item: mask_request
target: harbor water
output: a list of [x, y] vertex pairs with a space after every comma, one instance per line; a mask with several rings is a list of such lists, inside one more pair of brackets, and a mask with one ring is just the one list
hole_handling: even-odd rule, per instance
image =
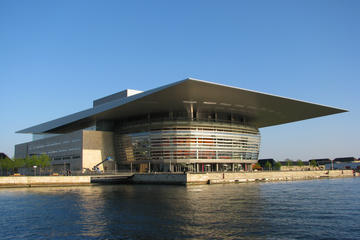
[[257, 183], [181, 186], [157, 185], [115, 185], [68, 187], [6, 188], [0, 189], [0, 240], [11, 239], [360, 239], [360, 178], [339, 178], [302, 181]]

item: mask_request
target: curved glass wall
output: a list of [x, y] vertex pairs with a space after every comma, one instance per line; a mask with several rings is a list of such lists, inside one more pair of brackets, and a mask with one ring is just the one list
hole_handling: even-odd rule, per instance
[[260, 134], [258, 129], [240, 124], [210, 123], [206, 122], [173, 122], [169, 121], [167, 122], [149, 123], [136, 126], [132, 125], [131, 129], [124, 129], [118, 130], [115, 134], [115, 146], [117, 154], [117, 158], [119, 162], [128, 162], [147, 163], [145, 162], [160, 163], [168, 162], [177, 163], [250, 163], [256, 161], [258, 157], [260, 141]]

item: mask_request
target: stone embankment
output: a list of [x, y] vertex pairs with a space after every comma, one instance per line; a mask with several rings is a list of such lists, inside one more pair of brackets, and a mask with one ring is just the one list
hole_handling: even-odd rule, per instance
[[0, 177], [0, 187], [22, 187], [45, 186], [60, 186], [79, 185], [83, 185], [90, 184], [91, 180], [91, 176], [9, 176], [7, 177]]
[[204, 184], [227, 183], [253, 182], [258, 181], [288, 181], [299, 180], [314, 179], [325, 178], [348, 177], [353, 177], [354, 175], [353, 170], [334, 170], [330, 171], [324, 170], [322, 171], [270, 171], [248, 172], [235, 172], [213, 173], [185, 173], [181, 174], [169, 173], [165, 173], [135, 174], [131, 179], [131, 183], [174, 184]]
[[[236, 183], [246, 182], [267, 181], [287, 181], [313, 179], [327, 178], [350, 177], [355, 176], [352, 170], [334, 170], [330, 171], [326, 170], [320, 171], [270, 171], [248, 172], [222, 172], [200, 173], [133, 173], [110, 176], [100, 175], [102, 176], [18, 176], [0, 177], [0, 187], [21, 187], [44, 186], [58, 186], [81, 185], [88, 185], [93, 183], [104, 184], [111, 184], [130, 183], [137, 184], [141, 183], [148, 184], [175, 184], [179, 185], [196, 184]], [[355, 174], [358, 176], [359, 172]]]
[[347, 177], [353, 177], [354, 175], [353, 170], [336, 170], [328, 171], [322, 170], [324, 171], [268, 171], [250, 172], [230, 173], [232, 172], [222, 173], [196, 174], [191, 174], [187, 176], [187, 184], [220, 183], [244, 182], [265, 181], [289, 181], [298, 180], [315, 179], [324, 178]]

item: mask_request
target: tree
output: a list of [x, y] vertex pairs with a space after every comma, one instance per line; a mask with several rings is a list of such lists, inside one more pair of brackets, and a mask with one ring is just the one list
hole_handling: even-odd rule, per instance
[[45, 168], [49, 166], [50, 166], [50, 164], [51, 160], [49, 156], [45, 154], [41, 154], [43, 155], [38, 156], [37, 163], [40, 168], [40, 175], [41, 173], [41, 169]]
[[42, 155], [36, 155], [28, 156], [24, 161], [24, 165], [28, 168], [32, 168], [35, 166], [39, 167], [40, 175], [42, 169], [47, 167], [51, 165], [50, 164], [51, 160], [49, 156], [45, 154], [40, 154]]
[[17, 158], [19, 159], [14, 159], [14, 172], [18, 172], [20, 170], [18, 169], [25, 166], [25, 159]]
[[27, 156], [25, 159], [25, 166], [30, 169], [32, 169], [34, 165], [35, 166], [39, 166], [39, 157], [36, 155], [30, 155], [32, 156]]
[[6, 175], [8, 175], [9, 169], [13, 169], [14, 167], [14, 161], [13, 161], [9, 158], [3, 158], [5, 159], [1, 159], [0, 162], [0, 166], [3, 172], [5, 171], [6, 173]]
[[287, 164], [287, 166], [292, 166], [293, 165], [293, 161], [292, 163], [291, 159], [287, 159], [289, 158], [285, 159], [285, 160]]
[[298, 160], [297, 163], [298, 166], [300, 167], [304, 166], [304, 163], [300, 160]]
[[316, 167], [317, 166], [317, 162], [315, 160], [311, 160], [310, 163], [310, 164], [312, 167]]
[[261, 170], [262, 168], [260, 164], [258, 163], [256, 163], [252, 165], [252, 169], [255, 170]]
[[49, 156], [45, 154], [43, 154], [39, 156], [38, 161], [39, 166], [43, 168], [50, 166], [50, 164], [51, 160]]
[[25, 165], [25, 167], [30, 168], [32, 168], [35, 164], [36, 158], [35, 160], [36, 156], [34, 155], [30, 156], [28, 156], [24, 159]]
[[281, 170], [281, 166], [282, 166], [280, 162], [276, 162], [274, 165], [273, 169], [276, 170]]
[[271, 170], [272, 166], [272, 165], [268, 160], [265, 164], [265, 169], [267, 170]]

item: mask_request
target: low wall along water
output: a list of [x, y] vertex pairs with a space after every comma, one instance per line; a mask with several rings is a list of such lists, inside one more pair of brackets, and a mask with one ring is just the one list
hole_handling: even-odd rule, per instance
[[263, 181], [285, 181], [296, 180], [313, 179], [322, 178], [345, 177], [352, 177], [354, 175], [352, 170], [339, 170], [327, 171], [270, 171], [248, 172], [228, 172], [218, 173], [220, 172], [212, 173], [185, 173], [181, 174], [169, 173], [161, 173], [135, 174], [131, 181], [131, 182], [136, 183], [181, 184], [203, 184], [226, 183], [244, 182]]
[[0, 177], [0, 187], [13, 186], [26, 186], [57, 185], [73, 185], [90, 184], [91, 177], [89, 176], [11, 176], [7, 177]]
[[322, 178], [345, 177], [350, 177], [354, 176], [353, 171], [351, 170], [335, 170], [331, 171], [270, 171], [248, 172], [244, 172], [236, 173], [232, 172], [218, 173], [209, 173], [203, 174], [199, 173], [187, 175], [187, 183], [190, 184], [213, 183], [222, 183], [241, 182], [264, 181], [283, 181], [296, 180], [313, 179]]
[[321, 171], [270, 171], [248, 172], [228, 172], [194, 173], [137, 173], [126, 176], [114, 175], [110, 177], [100, 175], [95, 177], [93, 176], [20, 176], [0, 177], [0, 187], [33, 186], [72, 185], [77, 185], [92, 184], [92, 178], [104, 178], [107, 184], [127, 183], [164, 184], [175, 184], [179, 185], [194, 184], [236, 183], [241, 182], [268, 181], [286, 181], [310, 179], [346, 177], [351, 177], [355, 176], [352, 170], [323, 170]]

